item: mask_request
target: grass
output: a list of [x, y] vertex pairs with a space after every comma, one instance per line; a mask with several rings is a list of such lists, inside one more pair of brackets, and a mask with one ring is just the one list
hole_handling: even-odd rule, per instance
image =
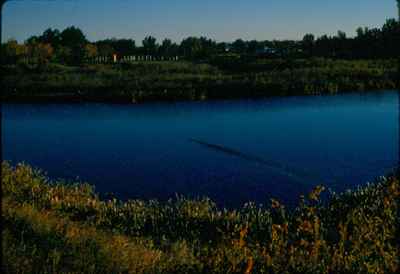
[[279, 59], [247, 61], [235, 60], [212, 61], [208, 64], [199, 64], [182, 61], [178, 62], [139, 62], [128, 64], [106, 65], [88, 65], [81, 67], [68, 67], [56, 64], [52, 64], [42, 67], [32, 67], [22, 64], [12, 66], [2, 67], [2, 85], [4, 89], [2, 96], [3, 100], [39, 100], [57, 98], [64, 101], [69, 100], [137, 102], [171, 100], [202, 100], [206, 99], [260, 97], [294, 95], [335, 94], [339, 92], [391, 89], [397, 88], [397, 66], [395, 60], [352, 60], [308, 59], [286, 60]]
[[398, 273], [400, 264], [399, 258], [400, 246], [399, 236], [400, 226], [400, 184], [397, 176], [383, 177], [373, 184], [340, 194], [329, 193], [328, 203], [321, 202], [320, 197], [325, 188], [318, 186], [307, 196], [302, 198], [297, 208], [288, 212], [284, 206], [274, 199], [269, 207], [260, 207], [250, 203], [237, 210], [220, 209], [209, 199], [193, 200], [178, 198], [164, 203], [138, 200], [123, 202], [116, 200], [101, 200], [90, 185], [80, 184], [64, 184], [50, 181], [43, 173], [24, 164], [13, 166], [6, 162], [2, 162], [2, 214], [3, 222], [2, 265], [5, 273]]

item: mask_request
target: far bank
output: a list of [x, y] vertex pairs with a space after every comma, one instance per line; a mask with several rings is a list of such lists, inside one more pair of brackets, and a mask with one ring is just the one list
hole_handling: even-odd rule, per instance
[[363, 91], [393, 89], [398, 88], [397, 80], [397, 60], [343, 60], [319, 59], [270, 59], [250, 61], [238, 61], [215, 60], [205, 63], [159, 61], [135, 62], [110, 65], [88, 65], [76, 67], [53, 64], [34, 66], [23, 64], [2, 67], [2, 100], [6, 102], [39, 102], [50, 101], [71, 102], [75, 101], [137, 103], [155, 101], [188, 101], [213, 99], [256, 98], [275, 96], [308, 95], [334, 94], [350, 91]]

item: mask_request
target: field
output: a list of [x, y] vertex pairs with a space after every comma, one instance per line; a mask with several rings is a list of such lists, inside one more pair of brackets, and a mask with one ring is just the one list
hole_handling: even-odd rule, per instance
[[297, 209], [288, 210], [275, 199], [262, 208], [251, 203], [237, 210], [218, 209], [209, 199], [191, 200], [180, 197], [165, 203], [138, 200], [123, 202], [116, 199], [101, 200], [90, 185], [56, 182], [50, 181], [43, 173], [24, 164], [13, 166], [3, 161], [2, 166], [3, 269], [5, 273], [398, 273], [400, 264], [399, 256], [400, 244], [398, 234], [400, 230], [400, 187], [398, 175], [382, 177], [372, 184], [340, 194], [325, 191], [323, 186], [318, 186], [308, 195], [301, 197]]
[[80, 67], [73, 67], [56, 64], [49, 64], [41, 66], [31, 66], [23, 64], [2, 67], [2, 85], [4, 89], [2, 93], [2, 99], [6, 101], [25, 101], [58, 100], [63, 102], [70, 101], [132, 102], [220, 99], [224, 98], [248, 98], [278, 96], [332, 94], [349, 91], [360, 91], [394, 89], [398, 87], [397, 80], [397, 64], [395, 60], [355, 60], [307, 59], [274, 59], [244, 60], [232, 58], [216, 58], [207, 63], [195, 63], [182, 61], [176, 62], [142, 62], [108, 65], [87, 65]]

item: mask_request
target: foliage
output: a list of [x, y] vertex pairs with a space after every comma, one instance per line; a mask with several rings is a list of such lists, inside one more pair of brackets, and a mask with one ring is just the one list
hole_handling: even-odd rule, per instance
[[61, 45], [72, 48], [85, 45], [87, 42], [87, 40], [84, 34], [80, 29], [73, 26], [72, 26], [63, 30], [60, 34], [60, 40]]
[[100, 49], [98, 53], [99, 56], [110, 56], [114, 53], [118, 54], [119, 56], [128, 55], [134, 55], [136, 52], [136, 48], [135, 41], [131, 39], [105, 39], [107, 40], [103, 40], [95, 42], [94, 44]]
[[[302, 40], [262, 41], [253, 40], [249, 41], [238, 39], [231, 43], [223, 42], [219, 43], [206, 37], [186, 37], [178, 44], [166, 39], [159, 45], [155, 37], [147, 36], [142, 42], [142, 46], [137, 47], [134, 39], [111, 39], [89, 42], [82, 30], [73, 26], [67, 28], [62, 31], [50, 28], [44, 31], [42, 35], [29, 37], [24, 45], [39, 44], [51, 45], [56, 55], [54, 61], [66, 64], [79, 65], [87, 61], [87, 44], [94, 45], [99, 49], [92, 57], [110, 57], [113, 53], [120, 57], [129, 56], [146, 55], [156, 57], [164, 57], [179, 56], [187, 60], [198, 61], [207, 61], [227, 52], [237, 54], [243, 58], [282, 58], [286, 59], [313, 58], [317, 57], [326, 58], [354, 60], [363, 59], [388, 59], [397, 58], [400, 45], [400, 23], [394, 19], [388, 19], [381, 28], [366, 28], [359, 27], [356, 31], [357, 35], [353, 37], [348, 37], [345, 32], [339, 30], [336, 36], [323, 35], [316, 38], [313, 34], [306, 34]], [[6, 56], [5, 60], [7, 64], [15, 64], [23, 57], [14, 55], [14, 50], [10, 51], [5, 50]], [[64, 56], [66, 51], [70, 52], [69, 56]]]
[[331, 192], [328, 201], [322, 202], [319, 197], [325, 188], [318, 186], [307, 197], [301, 197], [299, 206], [291, 212], [274, 199], [269, 207], [260, 207], [250, 203], [237, 210], [218, 209], [209, 199], [191, 200], [180, 198], [163, 203], [137, 200], [122, 202], [115, 199], [102, 201], [89, 185], [73, 184], [63, 184], [49, 181], [42, 173], [22, 163], [12, 168], [7, 162], [2, 162], [3, 208], [2, 212], [3, 224], [2, 266], [6, 273], [226, 273], [398, 273], [400, 244], [397, 234], [400, 227], [400, 187], [398, 176], [382, 177], [374, 184], [338, 195]]
[[42, 65], [48, 63], [52, 57], [54, 52], [54, 50], [50, 44], [38, 43], [34, 43], [36, 44], [30, 44], [28, 48], [29, 55], [31, 59], [36, 60], [36, 62], [40, 65]]
[[84, 48], [85, 52], [85, 58], [92, 58], [97, 56], [98, 54], [98, 50], [96, 45], [92, 44], [86, 44]]
[[152, 36], [146, 36], [142, 42], [144, 53], [147, 55], [152, 55], [156, 54], [158, 46], [156, 39]]

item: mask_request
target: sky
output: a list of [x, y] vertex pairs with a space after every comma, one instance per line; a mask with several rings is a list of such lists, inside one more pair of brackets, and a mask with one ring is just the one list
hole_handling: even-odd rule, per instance
[[301, 39], [306, 33], [312, 33], [318, 36], [323, 34], [334, 35], [339, 30], [345, 31], [349, 36], [353, 36], [357, 27], [381, 27], [387, 18], [397, 18], [396, 0], [235, 0], [77, 0], [11, 0], [3, 7], [3, 39], [7, 40], [12, 38], [22, 42], [33, 35], [39, 35], [49, 27], [61, 30], [72, 25], [81, 28], [90, 41], [94, 41], [107, 38], [127, 38], [136, 40], [137, 44], [147, 35], [152, 35], [160, 41], [165, 38], [169, 38], [177, 42], [188, 36], [206, 36], [215, 40], [230, 42], [240, 38], [247, 40]]

